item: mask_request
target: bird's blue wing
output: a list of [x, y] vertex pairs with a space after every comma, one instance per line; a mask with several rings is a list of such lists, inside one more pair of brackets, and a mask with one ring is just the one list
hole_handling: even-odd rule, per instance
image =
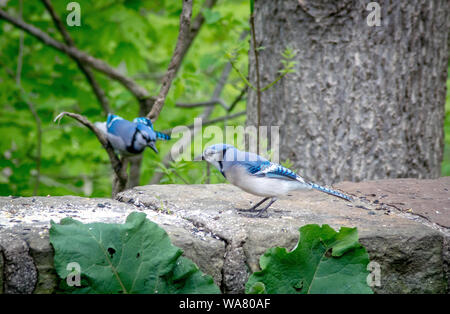
[[136, 128], [134, 124], [118, 116], [110, 114], [109, 116], [108, 114], [107, 125], [107, 132], [111, 134], [125, 138], [130, 137], [134, 133]]
[[138, 117], [133, 120], [134, 123], [139, 123], [143, 124], [147, 126], [153, 130], [154, 129], [151, 120], [145, 117]]
[[107, 128], [109, 129], [116, 121], [123, 120], [123, 118], [119, 116], [109, 113], [107, 119]]
[[244, 163], [248, 173], [257, 176], [287, 180], [294, 180], [299, 181], [300, 177], [293, 171], [281, 165], [267, 161], [255, 161], [251, 162], [246, 162]]

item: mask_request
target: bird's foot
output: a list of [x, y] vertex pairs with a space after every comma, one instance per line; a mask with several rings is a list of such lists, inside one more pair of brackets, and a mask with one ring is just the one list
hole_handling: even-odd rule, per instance
[[252, 212], [257, 211], [257, 209], [258, 207], [269, 199], [269, 197], [267, 197], [265, 198], [250, 208], [247, 209], [235, 208], [237, 211], [246, 212]]
[[258, 211], [253, 207], [247, 209], [239, 208], [235, 208], [236, 211], [243, 212], [253, 212]]
[[268, 212], [264, 210], [259, 210], [261, 211], [254, 211], [253, 210], [254, 214], [247, 213], [251, 211], [241, 212], [239, 213], [240, 215], [248, 218], [269, 218], [269, 216]]

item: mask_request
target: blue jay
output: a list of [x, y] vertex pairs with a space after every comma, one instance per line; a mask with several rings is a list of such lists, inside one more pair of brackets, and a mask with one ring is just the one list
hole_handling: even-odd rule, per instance
[[108, 140], [116, 151], [117, 151], [123, 156], [128, 156], [142, 153], [147, 146], [149, 147], [157, 153], [159, 153], [155, 145], [157, 138], [164, 139], [170, 139], [170, 137], [164, 134], [166, 138], [157, 135], [157, 133], [153, 130], [152, 125], [148, 127], [147, 123], [135, 122], [131, 122], [113, 114], [108, 114], [107, 122], [96, 122], [95, 125], [107, 136]]
[[265, 202], [270, 199], [268, 205], [258, 211], [257, 216], [261, 216], [276, 201], [279, 196], [287, 195], [290, 191], [315, 189], [346, 200], [351, 201], [350, 197], [337, 191], [307, 181], [292, 171], [278, 164], [272, 162], [258, 155], [252, 153], [240, 151], [231, 145], [223, 144], [216, 144], [206, 148], [202, 154], [201, 159], [206, 161], [216, 167], [227, 180], [234, 185], [251, 194], [264, 197], [265, 198], [249, 209], [240, 211], [254, 211]]

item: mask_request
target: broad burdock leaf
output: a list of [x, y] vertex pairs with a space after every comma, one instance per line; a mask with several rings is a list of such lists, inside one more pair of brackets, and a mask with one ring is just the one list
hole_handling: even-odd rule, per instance
[[[63, 280], [63, 285], [70, 293], [83, 293], [220, 293], [219, 289], [214, 283], [211, 277], [203, 274], [193, 262], [181, 256], [183, 251], [172, 244], [166, 232], [156, 224], [147, 219], [145, 214], [134, 212], [129, 215], [124, 224], [91, 223], [84, 224], [71, 218], [63, 218], [59, 224], [52, 221], [50, 231], [50, 241], [55, 251], [54, 263], [57, 273]], [[71, 271], [68, 263], [79, 263], [81, 275], [81, 287], [68, 287], [65, 281]]]
[[273, 294], [280, 293], [295, 293], [304, 294], [311, 293], [373, 293], [367, 282], [369, 257], [366, 250], [358, 241], [358, 234], [356, 228], [343, 227], [337, 232], [327, 225], [320, 226], [313, 224], [300, 227], [300, 238], [295, 248], [290, 253], [284, 248], [277, 247], [269, 249], [260, 259], [261, 271], [253, 273], [246, 284], [246, 293], [264, 292]]

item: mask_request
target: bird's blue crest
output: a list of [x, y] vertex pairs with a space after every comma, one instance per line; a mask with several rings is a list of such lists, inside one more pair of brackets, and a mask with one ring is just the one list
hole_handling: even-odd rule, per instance
[[145, 117], [138, 117], [134, 119], [133, 122], [143, 124], [147, 126], [153, 130], [154, 129], [151, 120]]
[[134, 119], [133, 122], [138, 124], [142, 124], [148, 127], [155, 132], [156, 136], [157, 139], [162, 140], [169, 140], [171, 139], [170, 135], [168, 135], [158, 131], [154, 131], [153, 125], [150, 119], [149, 119], [145, 117], [138, 117]]

